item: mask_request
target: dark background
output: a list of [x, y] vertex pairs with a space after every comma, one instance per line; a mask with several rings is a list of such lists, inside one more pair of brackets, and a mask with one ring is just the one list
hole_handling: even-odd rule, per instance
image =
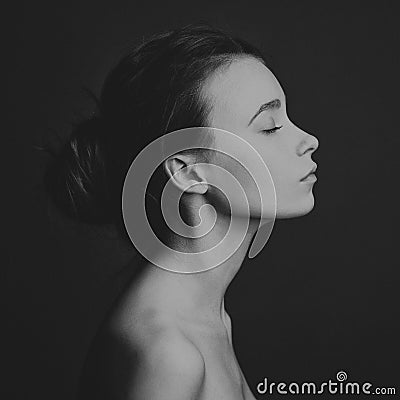
[[254, 393], [257, 383], [265, 377], [274, 382], [329, 381], [340, 370], [346, 371], [350, 381], [370, 381], [374, 386], [399, 388], [399, 356], [398, 185], [399, 123], [399, 47], [398, 14], [395, 1], [365, 2], [282, 1], [244, 2], [160, 2], [43, 1], [17, 4], [3, 12], [7, 24], [3, 62], [9, 71], [6, 77], [6, 96], [9, 107], [2, 124], [4, 131], [2, 194], [5, 200], [3, 226], [7, 244], [2, 271], [5, 310], [3, 314], [5, 339], [1, 358], [8, 372], [1, 387], [6, 393], [3, 399], [72, 399], [78, 375], [91, 339], [106, 309], [128, 275], [119, 272], [132, 253], [111, 235], [51, 217], [39, 185], [43, 162], [40, 153], [32, 147], [52, 130], [65, 134], [77, 114], [90, 110], [90, 103], [81, 88], [86, 85], [97, 94], [105, 74], [127, 47], [154, 33], [192, 22], [205, 21], [229, 30], [259, 46], [272, 60], [271, 67], [287, 93], [289, 115], [296, 124], [319, 137], [320, 146], [313, 158], [318, 164], [318, 181], [314, 187], [315, 209], [306, 217], [277, 222], [268, 244], [255, 260], [246, 260], [227, 293], [227, 308], [232, 317], [235, 348], [243, 370]]

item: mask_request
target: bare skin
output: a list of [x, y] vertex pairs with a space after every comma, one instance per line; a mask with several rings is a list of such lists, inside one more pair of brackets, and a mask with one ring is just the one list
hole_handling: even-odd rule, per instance
[[[182, 304], [182, 296], [187, 296], [190, 285], [179, 292], [178, 285], [174, 284], [177, 275], [154, 266], [144, 265], [139, 276], [135, 277], [115, 303], [101, 327], [91, 347], [81, 379], [81, 389], [79, 399], [170, 399], [191, 398], [199, 400], [225, 399], [236, 400], [255, 400], [239, 364], [233, 348], [231, 319], [225, 309], [223, 298], [219, 310], [208, 308], [209, 312], [201, 313], [193, 308], [189, 301]], [[157, 378], [153, 376], [158, 364], [163, 358], [173, 371]], [[174, 389], [187, 382], [194, 382], [181, 397]], [[180, 274], [183, 283], [189, 275]], [[151, 356], [156, 356], [152, 365]], [[152, 372], [146, 373], [146, 368]]]
[[[262, 218], [250, 183], [242, 182], [248, 193], [251, 212], [248, 232], [240, 246], [232, 256], [216, 268], [198, 273], [185, 274], [167, 271], [146, 262], [142, 266], [132, 265], [136, 274], [111, 309], [92, 345], [81, 381], [80, 399], [163, 400], [255, 400], [241, 369], [232, 346], [232, 328], [230, 318], [224, 307], [224, 298], [227, 288], [238, 272], [258, 227], [257, 218]], [[257, 149], [267, 164], [275, 184], [277, 199], [277, 218], [290, 218], [307, 214], [314, 206], [312, 184], [300, 181], [314, 165], [310, 155], [319, 147], [317, 139], [294, 125], [287, 116], [285, 95], [274, 75], [262, 64], [253, 59], [243, 59], [234, 63], [226, 70], [210, 79], [203, 92], [214, 102], [210, 126], [234, 132], [244, 138]], [[199, 209], [217, 194], [207, 184], [207, 169], [192, 163], [189, 156], [175, 155], [165, 161], [165, 170], [178, 190], [186, 187], [183, 205], [189, 214], [188, 221], [198, 221]], [[177, 237], [171, 239], [175, 249], [182, 252], [199, 252], [221, 241], [231, 218], [248, 218], [247, 214], [230, 215], [223, 202], [216, 201], [214, 205], [219, 217], [212, 230], [204, 236], [182, 241]], [[239, 166], [228, 158], [220, 157], [215, 160], [236, 176], [240, 176]], [[280, 106], [266, 108], [254, 117], [261, 104], [274, 102]], [[202, 216], [206, 220], [213, 217], [206, 208]]]

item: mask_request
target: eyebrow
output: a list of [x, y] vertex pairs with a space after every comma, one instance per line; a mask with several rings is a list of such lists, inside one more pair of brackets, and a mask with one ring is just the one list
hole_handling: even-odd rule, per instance
[[270, 101], [261, 105], [259, 109], [254, 116], [253, 116], [248, 124], [248, 127], [258, 115], [264, 111], [269, 110], [279, 109], [281, 106], [281, 101], [278, 99], [274, 99]]

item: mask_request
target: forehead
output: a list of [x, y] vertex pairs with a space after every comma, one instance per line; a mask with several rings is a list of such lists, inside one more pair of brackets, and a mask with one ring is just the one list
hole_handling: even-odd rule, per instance
[[259, 61], [253, 58], [244, 58], [235, 61], [226, 68], [224, 68], [210, 77], [203, 88], [203, 93], [212, 105], [211, 115], [209, 117], [213, 127], [229, 130], [235, 130], [233, 128], [246, 127], [251, 118], [257, 111], [262, 104], [276, 98], [280, 99], [283, 103], [284, 97], [284, 93], [279, 83], [271, 71]]

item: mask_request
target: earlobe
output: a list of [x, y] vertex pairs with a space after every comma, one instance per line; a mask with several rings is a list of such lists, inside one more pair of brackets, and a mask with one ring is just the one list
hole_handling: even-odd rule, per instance
[[179, 154], [169, 158], [164, 163], [164, 170], [172, 184], [182, 191], [188, 193], [205, 194], [208, 189], [208, 185], [202, 170], [202, 164], [197, 164], [193, 162], [193, 158], [189, 156]]
[[207, 183], [203, 181], [201, 182], [197, 182], [193, 181], [192, 184], [194, 185], [187, 189], [186, 192], [191, 193], [204, 194], [206, 193], [208, 189], [208, 185]]

